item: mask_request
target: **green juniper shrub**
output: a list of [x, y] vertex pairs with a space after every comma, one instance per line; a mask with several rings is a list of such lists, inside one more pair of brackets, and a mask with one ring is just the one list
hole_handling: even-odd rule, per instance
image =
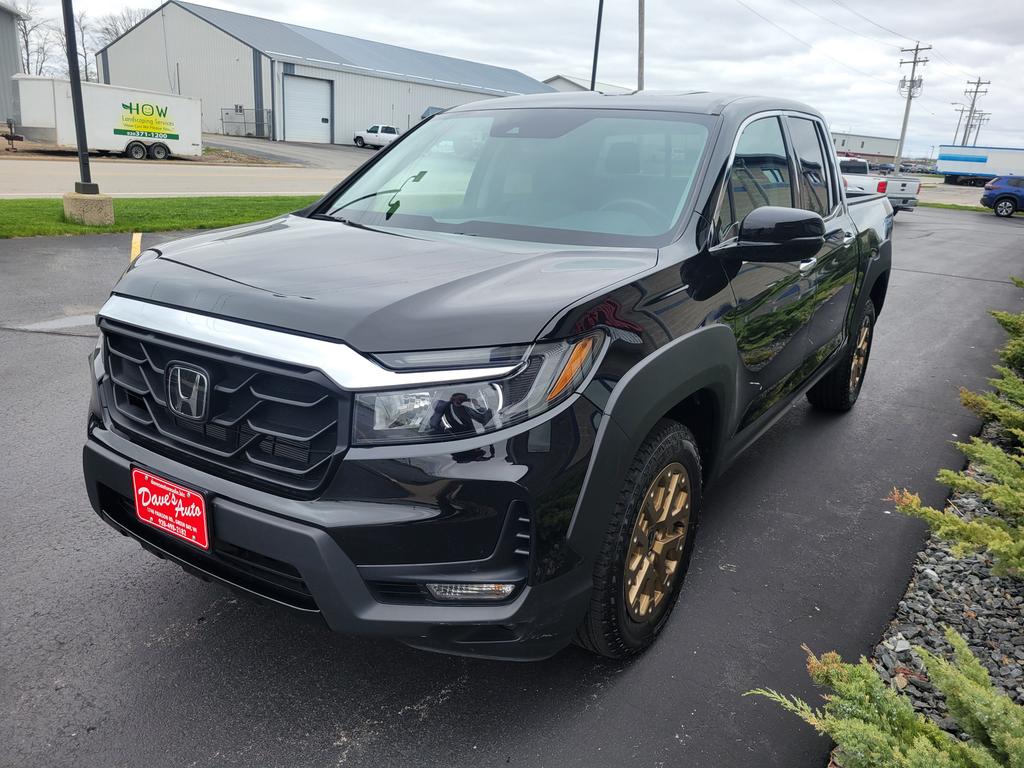
[[819, 659], [805, 647], [809, 674], [816, 684], [830, 688], [823, 707], [816, 709], [801, 699], [769, 689], [756, 689], [744, 695], [766, 696], [834, 740], [838, 746], [838, 759], [842, 768], [1024, 768], [1024, 710], [994, 688], [983, 666], [972, 656], [965, 641], [949, 629], [945, 635], [955, 651], [952, 663], [918, 648], [932, 683], [945, 695], [949, 712], [972, 741], [962, 742], [941, 730], [934, 722], [915, 712], [910, 700], [886, 684], [864, 657], [858, 664], [844, 663], [837, 653], [824, 653]]

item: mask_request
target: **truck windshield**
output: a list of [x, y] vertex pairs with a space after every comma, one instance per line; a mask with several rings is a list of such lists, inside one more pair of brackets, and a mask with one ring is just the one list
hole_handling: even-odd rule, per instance
[[589, 245], [655, 245], [674, 229], [683, 214], [706, 144], [713, 117], [665, 112], [580, 109], [499, 109], [439, 115], [406, 137], [319, 210], [321, 214], [363, 226], [434, 231], [521, 240]]

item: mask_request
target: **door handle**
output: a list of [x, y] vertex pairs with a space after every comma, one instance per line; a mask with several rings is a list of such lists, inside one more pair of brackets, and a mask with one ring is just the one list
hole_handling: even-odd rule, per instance
[[799, 267], [800, 273], [805, 273], [809, 271], [815, 267], [817, 263], [817, 257], [812, 257], [811, 259], [805, 260], [800, 263]]
[[836, 229], [826, 235], [826, 240], [833, 241], [837, 241], [841, 239], [843, 245], [846, 245], [852, 242], [855, 238], [855, 233], [843, 230], [844, 229]]

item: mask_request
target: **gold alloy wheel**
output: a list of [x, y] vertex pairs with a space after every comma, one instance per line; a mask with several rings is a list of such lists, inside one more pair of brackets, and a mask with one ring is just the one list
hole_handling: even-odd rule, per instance
[[664, 468], [653, 481], [647, 491], [633, 527], [625, 564], [624, 583], [625, 602], [630, 616], [637, 621], [645, 621], [651, 617], [672, 591], [691, 520], [691, 490], [688, 472], [682, 464], [675, 461]]
[[860, 385], [866, 364], [870, 347], [871, 333], [871, 320], [866, 314], [862, 321], [853, 355], [849, 384], [851, 393], [856, 393]]

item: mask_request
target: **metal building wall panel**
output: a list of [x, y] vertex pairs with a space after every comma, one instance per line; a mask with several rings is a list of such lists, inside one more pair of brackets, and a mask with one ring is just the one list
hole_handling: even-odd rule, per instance
[[21, 63], [15, 18], [13, 14], [0, 9], [0, 121], [16, 118], [14, 107], [13, 86], [11, 78], [14, 74], [21, 72]]
[[[334, 85], [334, 143], [351, 144], [354, 133], [376, 123], [396, 125], [403, 133], [420, 122], [420, 116], [427, 107], [450, 107], [486, 98], [483, 94], [368, 76], [299, 64], [295, 63], [293, 74], [333, 81]], [[280, 89], [278, 83], [276, 99], [280, 107]], [[282, 68], [279, 62], [275, 69]], [[282, 135], [278, 129], [278, 138]]]
[[[203, 106], [202, 126], [204, 132], [221, 133], [220, 109], [241, 105], [246, 108], [254, 108], [255, 90], [252, 49], [193, 14], [174, 4], [167, 4], [105, 50], [110, 83], [173, 93], [200, 98]], [[269, 99], [264, 90], [264, 104]]]

